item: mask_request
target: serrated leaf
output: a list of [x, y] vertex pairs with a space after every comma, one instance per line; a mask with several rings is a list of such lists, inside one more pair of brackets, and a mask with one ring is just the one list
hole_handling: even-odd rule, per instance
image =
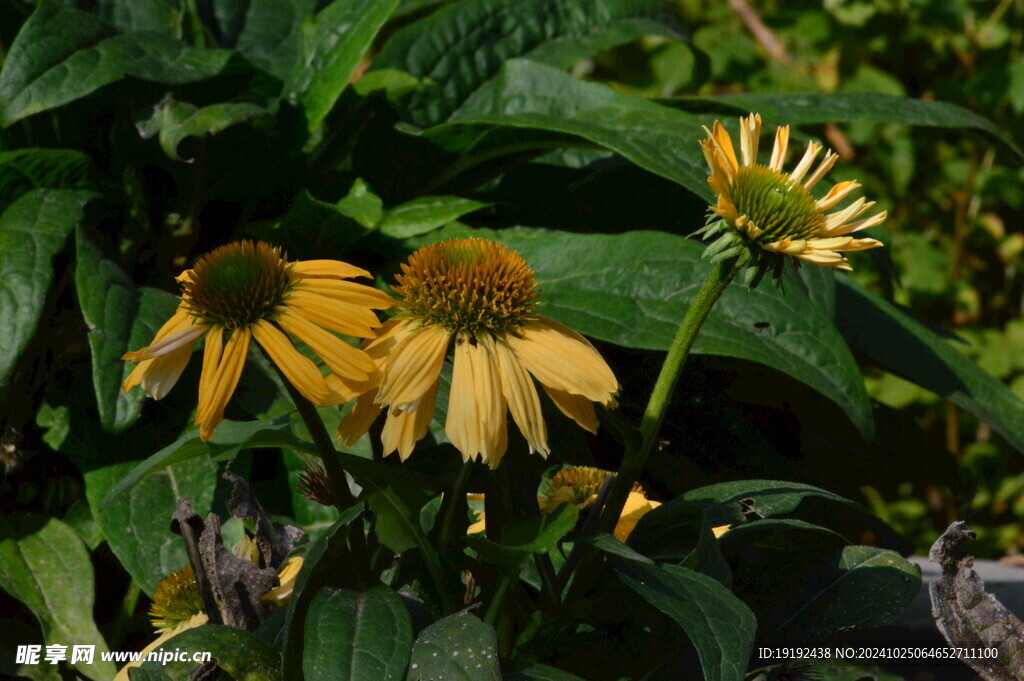
[[758, 624], [751, 610], [719, 582], [708, 576], [674, 565], [655, 566], [633, 561], [620, 561], [616, 564], [621, 580], [653, 606], [672, 618], [682, 627], [698, 652], [705, 679], [709, 681], [742, 681], [753, 649], [755, 630]]
[[42, 0], [16, 36], [0, 72], [0, 125], [7, 126], [24, 117], [63, 105], [83, 97], [106, 85], [127, 77], [167, 84], [183, 84], [199, 81], [221, 73], [233, 53], [227, 50], [194, 48], [163, 34], [153, 32], [118, 35], [113, 27], [87, 12], [70, 7], [56, 0]]
[[412, 94], [408, 104], [409, 113], [416, 124], [424, 127], [441, 123], [479, 87], [495, 76], [505, 60], [522, 57], [564, 68], [589, 55], [652, 34], [681, 37], [682, 30], [677, 19], [665, 4], [656, 0], [471, 0], [453, 4], [401, 30], [391, 38], [374, 61], [374, 68], [400, 69], [424, 81], [427, 85]]
[[972, 361], [924, 325], [886, 301], [845, 279], [838, 279], [836, 325], [850, 345], [890, 372], [928, 389], [971, 413], [1000, 433], [1017, 451], [1024, 452], [1024, 403], [1002, 383], [984, 372]]
[[983, 132], [1017, 156], [1019, 160], [1024, 160], [1024, 152], [990, 120], [968, 109], [949, 102], [908, 98], [878, 93], [838, 92], [829, 94], [817, 93], [781, 94], [744, 93], [710, 97], [688, 98], [668, 101], [686, 110], [707, 110], [707, 103], [730, 109], [740, 115], [757, 111], [773, 130], [775, 125], [799, 125], [830, 122], [849, 122], [858, 121], [900, 123], [917, 126], [942, 128], [973, 129]]
[[463, 612], [442, 619], [420, 632], [412, 649], [407, 681], [437, 681], [442, 678], [448, 681], [501, 681], [502, 677], [499, 669], [496, 637], [494, 628], [470, 614]]
[[76, 669], [89, 678], [102, 681], [112, 678], [116, 671], [114, 664], [100, 660], [101, 653], [107, 652], [105, 641], [93, 622], [94, 588], [93, 568], [87, 550], [73, 530], [56, 518], [28, 515], [22, 515], [9, 522], [0, 518], [0, 587], [25, 604], [41, 623], [46, 644], [84, 644], [96, 646], [95, 664], [75, 663]]
[[189, 563], [181, 538], [170, 531], [170, 519], [179, 498], [188, 498], [195, 512], [204, 517], [212, 507], [218, 467], [205, 456], [170, 466], [150, 475], [126, 493], [104, 505], [100, 505], [113, 486], [133, 469], [134, 462], [126, 462], [93, 469], [84, 473], [86, 493], [90, 508], [110, 547], [127, 572], [138, 582], [147, 594], [152, 594], [160, 579]]
[[266, 117], [271, 115], [270, 111], [260, 106], [246, 102], [213, 104], [199, 108], [187, 102], [175, 101], [171, 95], [167, 96], [155, 106], [152, 116], [138, 123], [137, 128], [142, 138], [148, 139], [158, 134], [160, 144], [165, 153], [174, 160], [192, 160], [181, 158], [178, 153], [178, 147], [185, 138], [213, 135], [229, 127], [257, 117]]
[[82, 314], [89, 329], [88, 338], [92, 359], [93, 381], [102, 428], [110, 432], [118, 432], [134, 423], [140, 413], [144, 395], [140, 390], [126, 396], [121, 388], [122, 382], [135, 366], [120, 359], [128, 349], [142, 347], [150, 342], [159, 328], [174, 314], [179, 298], [154, 288], [137, 289], [134, 283], [114, 261], [105, 258], [84, 228], [79, 228], [76, 232], [75, 283]]
[[92, 160], [88, 155], [76, 150], [27, 148], [9, 151], [0, 152], [0, 212], [21, 196], [34, 189], [84, 189], [92, 184], [95, 169]]
[[[164, 650], [173, 654], [176, 650], [209, 652], [216, 665], [237, 681], [278, 681], [282, 680], [279, 654], [255, 635], [244, 630], [228, 626], [216, 626], [207, 624], [180, 632], [155, 650]], [[140, 666], [143, 671], [153, 670], [161, 672], [172, 681], [191, 681], [193, 672], [200, 664], [192, 661], [173, 661], [165, 663], [155, 659]]]
[[385, 586], [376, 586], [368, 591], [359, 592], [346, 589], [324, 588], [312, 599], [305, 622], [303, 676], [306, 681], [401, 681], [404, 677], [412, 646], [413, 635], [410, 617], [400, 597]]
[[428, 233], [458, 219], [464, 215], [486, 207], [490, 204], [455, 196], [429, 196], [416, 199], [387, 210], [377, 230], [386, 236], [397, 239], [408, 238]]
[[84, 206], [93, 195], [85, 191], [36, 189], [22, 196], [0, 214], [0, 317], [4, 322], [0, 329], [0, 397], [4, 392], [15, 364], [36, 330], [54, 274], [51, 260], [62, 249], [69, 234], [82, 219]]
[[318, 128], [348, 84], [360, 61], [378, 32], [397, 5], [398, 0], [335, 0], [314, 16], [306, 19], [302, 25], [302, 56], [297, 69], [292, 74], [290, 82], [290, 98], [300, 103], [305, 110], [307, 125], [310, 133]]

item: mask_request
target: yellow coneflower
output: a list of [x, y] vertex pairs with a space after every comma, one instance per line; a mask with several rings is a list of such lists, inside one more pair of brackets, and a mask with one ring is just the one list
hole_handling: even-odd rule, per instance
[[[579, 511], [590, 508], [596, 500], [606, 476], [614, 476], [613, 472], [591, 467], [568, 467], [557, 472], [537, 497], [538, 505], [542, 515], [553, 513], [560, 506], [565, 503], [574, 504]], [[643, 516], [661, 504], [656, 501], [648, 499], [645, 491], [638, 483], [634, 483], [621, 514], [613, 531], [614, 536], [624, 543]], [[476, 511], [476, 521], [468, 528], [467, 535], [486, 531], [486, 519], [483, 511]], [[469, 501], [484, 502], [484, 494], [469, 495]]]
[[441, 367], [454, 340], [454, 361], [445, 432], [465, 460], [480, 458], [493, 468], [499, 464], [507, 445], [506, 412], [507, 408], [533, 452], [548, 455], [547, 435], [534, 378], [538, 381], [557, 407], [585, 429], [594, 433], [599, 425], [592, 403], [613, 406], [620, 385], [605, 361], [587, 340], [564, 325], [534, 313], [538, 295], [533, 273], [518, 254], [499, 244], [479, 237], [445, 241], [422, 247], [411, 255], [393, 289], [401, 298], [395, 318], [385, 324], [378, 338], [363, 347], [380, 368], [376, 387], [363, 395], [341, 424], [338, 435], [350, 443], [358, 439], [385, 408], [389, 411], [382, 435], [384, 453], [398, 452], [403, 461], [425, 434], [433, 415]]
[[[717, 195], [717, 202], [711, 209], [752, 245], [766, 252], [792, 256], [804, 261], [848, 271], [852, 268], [842, 253], [879, 247], [884, 244], [872, 238], [855, 238], [852, 234], [882, 223], [888, 215], [883, 211], [869, 217], [858, 219], [875, 204], [860, 198], [840, 210], [827, 214], [861, 184], [855, 181], [838, 182], [822, 199], [814, 199], [810, 190], [830, 171], [838, 156], [828, 150], [812, 173], [811, 168], [823, 146], [811, 141], [797, 166], [789, 173], [783, 172], [789, 137], [789, 126], [777, 128], [772, 154], [768, 165], [758, 164], [757, 157], [761, 120], [760, 115], [752, 114], [740, 120], [741, 162], [737, 159], [729, 133], [717, 120], [712, 131], [705, 129], [708, 137], [701, 145], [711, 172], [708, 182]], [[716, 233], [709, 225], [708, 234]]]
[[[371, 276], [364, 270], [340, 261], [322, 260], [289, 262], [277, 247], [249, 240], [227, 244], [201, 257], [194, 267], [177, 277], [182, 287], [182, 301], [173, 317], [159, 330], [150, 346], [125, 354], [122, 359], [140, 362], [123, 383], [124, 392], [138, 385], [153, 399], [162, 399], [175, 384], [188, 363], [195, 341], [206, 337], [196, 419], [202, 440], [210, 439], [239, 380], [251, 341], [256, 340], [296, 390], [317, 405], [337, 404], [355, 398], [377, 369], [368, 355], [330, 332], [371, 339], [380, 323], [373, 309], [388, 309], [394, 301], [385, 293], [347, 279]], [[287, 335], [297, 337], [319, 356], [333, 373], [324, 378], [315, 363], [296, 350]]]

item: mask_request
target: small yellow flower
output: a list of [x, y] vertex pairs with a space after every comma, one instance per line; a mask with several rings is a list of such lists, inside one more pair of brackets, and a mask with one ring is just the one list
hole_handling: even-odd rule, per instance
[[594, 433], [599, 425], [592, 403], [614, 406], [619, 384], [604, 359], [580, 334], [557, 322], [533, 313], [538, 292], [532, 271], [520, 256], [503, 245], [485, 239], [469, 238], [445, 241], [420, 248], [411, 255], [393, 289], [401, 298], [396, 316], [383, 327], [379, 336], [363, 347], [377, 363], [379, 382], [358, 400], [354, 409], [344, 419], [337, 435], [350, 443], [359, 438], [385, 408], [389, 413], [381, 436], [385, 455], [397, 451], [403, 461], [410, 455], [416, 442], [425, 435], [433, 415], [440, 374], [449, 347], [454, 340], [454, 362], [445, 429], [448, 438], [466, 460], [478, 458], [497, 468], [507, 447], [506, 408], [535, 453], [549, 454], [546, 428], [533, 378], [537, 380], [558, 408], [585, 429]]
[[[377, 367], [368, 355], [339, 339], [332, 332], [371, 339], [380, 323], [373, 309], [388, 309], [394, 301], [385, 293], [347, 279], [371, 276], [366, 271], [340, 261], [324, 260], [288, 262], [277, 247], [249, 240], [227, 244], [201, 257], [194, 267], [178, 277], [183, 298], [175, 314], [158, 332], [150, 346], [124, 354], [123, 359], [140, 363], [122, 384], [125, 392], [138, 385], [155, 400], [164, 397], [178, 380], [190, 358], [195, 341], [206, 337], [196, 420], [202, 440], [210, 439], [238, 382], [252, 340], [256, 341], [299, 392], [316, 405], [337, 404], [353, 399], [370, 380]], [[316, 353], [333, 373], [324, 378], [315, 363], [296, 350], [287, 335], [296, 337]]]
[[[553, 513], [564, 503], [573, 503], [580, 511], [590, 508], [596, 500], [606, 476], [615, 476], [612, 472], [590, 467], [569, 467], [563, 469], [554, 475], [545, 489], [537, 498], [539, 508], [542, 515]], [[623, 543], [632, 532], [641, 518], [661, 503], [648, 499], [646, 493], [639, 484], [635, 482], [612, 534]], [[476, 521], [467, 528], [467, 535], [486, 531], [486, 519], [483, 511], [476, 511]], [[483, 502], [485, 498], [483, 494], [467, 495], [470, 501]]]
[[761, 123], [760, 115], [752, 114], [740, 120], [741, 163], [737, 159], [729, 133], [717, 120], [712, 131], [705, 129], [708, 137], [701, 145], [711, 172], [708, 182], [717, 195], [717, 203], [710, 209], [728, 223], [751, 244], [767, 252], [792, 256], [805, 261], [847, 271], [851, 269], [843, 253], [879, 247], [884, 244], [872, 238], [854, 238], [853, 234], [881, 223], [886, 219], [886, 211], [859, 220], [874, 204], [861, 197], [844, 208], [826, 215], [860, 185], [857, 181], [839, 182], [821, 199], [814, 199], [810, 191], [834, 165], [838, 155], [827, 151], [817, 168], [809, 172], [822, 146], [811, 141], [801, 159], [791, 173], [782, 172], [788, 146], [789, 126], [777, 128], [771, 159], [768, 166], [756, 163]]

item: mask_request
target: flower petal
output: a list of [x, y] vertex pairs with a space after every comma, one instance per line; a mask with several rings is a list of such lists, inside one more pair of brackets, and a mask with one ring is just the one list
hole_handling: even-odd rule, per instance
[[501, 385], [495, 359], [484, 343], [476, 341], [466, 333], [460, 333], [455, 342], [455, 356], [445, 430], [450, 442], [462, 453], [464, 460], [470, 460], [478, 457], [493, 468], [497, 466], [504, 453], [506, 427], [505, 416], [506, 405], [501, 392]]
[[223, 353], [224, 344], [223, 342], [224, 328], [220, 326], [214, 326], [206, 336], [202, 368], [199, 385], [199, 404], [206, 403], [211, 397], [210, 393]]
[[366, 307], [340, 301], [300, 289], [294, 289], [287, 297], [285, 305], [322, 327], [347, 335], [363, 338], [372, 338], [376, 335], [373, 329], [380, 327], [381, 323], [374, 312]]
[[397, 451], [403, 463], [412, 452], [416, 443], [426, 435], [435, 410], [435, 403], [438, 386], [436, 382], [423, 396], [421, 401], [414, 410], [406, 410], [392, 409], [389, 413], [381, 434], [381, 441], [384, 455]]
[[790, 176], [792, 181], [799, 182], [806, 174], [809, 170], [815, 158], [823, 147], [817, 143], [813, 141], [809, 142], [806, 150], [801, 160], [792, 172]]
[[356, 277], [363, 277], [368, 278], [372, 276], [368, 271], [345, 262], [341, 261], [323, 259], [319, 260], [295, 261], [292, 265], [292, 276], [300, 278], [337, 278], [344, 279]]
[[138, 371], [138, 383], [146, 394], [153, 399], [158, 400], [166, 396], [179, 379], [190, 359], [193, 349], [192, 342], [173, 351], [142, 363], [136, 368], [125, 382], [125, 386], [131, 387], [129, 382]]
[[547, 434], [539, 398], [531, 376], [518, 360], [510, 347], [502, 339], [494, 343], [494, 351], [497, 361], [502, 390], [514, 420], [527, 441], [531, 452], [537, 452], [546, 457], [550, 452], [546, 442]]
[[838, 154], [831, 151], [826, 151], [825, 155], [818, 167], [814, 172], [803, 184], [804, 188], [810, 190], [826, 175], [833, 166], [838, 158]]
[[393, 306], [395, 301], [386, 293], [370, 286], [349, 281], [332, 279], [302, 279], [296, 287], [296, 291], [306, 291], [315, 293], [340, 301], [375, 309], [387, 309]]
[[345, 444], [351, 446], [365, 434], [382, 411], [382, 407], [375, 403], [377, 392], [375, 388], [358, 398], [355, 405], [342, 420], [335, 437]]
[[621, 542], [625, 542], [641, 518], [661, 503], [648, 500], [641, 492], [631, 492], [626, 501], [618, 522], [613, 531], [614, 536]]
[[206, 333], [208, 327], [200, 324], [194, 324], [194, 318], [189, 317], [187, 321], [180, 324], [175, 332], [167, 335], [158, 341], [137, 351], [125, 353], [122, 357], [123, 360], [138, 361], [153, 359], [172, 352], [191, 343]]
[[224, 346], [223, 352], [215, 374], [207, 385], [206, 400], [201, 394], [197, 410], [195, 423], [200, 426], [200, 436], [203, 441], [211, 440], [215, 427], [223, 420], [223, 412], [236, 387], [244, 366], [252, 334], [248, 328], [241, 327], [234, 330], [231, 337]]
[[561, 412], [576, 422], [579, 426], [592, 433], [596, 433], [599, 423], [593, 406], [593, 402], [585, 397], [556, 389], [542, 383], [542, 387]]
[[331, 396], [332, 392], [324, 380], [315, 364], [297, 351], [285, 335], [266, 320], [259, 320], [252, 327], [252, 335], [294, 387], [314, 404], [323, 405], [326, 399]]
[[520, 334], [508, 336], [508, 342], [521, 362], [543, 385], [585, 397], [590, 400], [607, 405], [612, 404], [619, 389], [618, 383], [609, 366], [588, 341], [575, 331], [553, 320], [539, 316], [522, 326]]
[[741, 150], [743, 166], [751, 166], [757, 164], [757, 157], [761, 124], [761, 118], [759, 114], [752, 114], [748, 116], [740, 118], [740, 130]]
[[409, 331], [401, 341], [396, 343], [387, 363], [377, 399], [378, 403], [391, 405], [405, 408], [421, 398], [428, 389], [436, 382], [442, 366], [451, 336], [450, 331], [439, 325], [429, 325]]
[[286, 307], [277, 314], [277, 323], [284, 331], [297, 337], [316, 353], [334, 373], [359, 381], [365, 381], [376, 369], [376, 365], [366, 353], [349, 345], [342, 340]]
[[775, 141], [769, 167], [776, 172], [781, 172], [785, 159], [789, 137], [789, 126], [782, 126], [777, 129]]
[[840, 182], [833, 186], [826, 196], [817, 201], [817, 207], [823, 211], [829, 210], [840, 203], [852, 191], [861, 186], [859, 182], [855, 181]]

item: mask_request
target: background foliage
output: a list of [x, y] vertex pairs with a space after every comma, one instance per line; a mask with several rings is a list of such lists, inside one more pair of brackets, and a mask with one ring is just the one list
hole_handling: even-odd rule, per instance
[[[248, 478], [266, 509], [308, 531], [307, 569], [279, 632], [187, 633], [219, 651], [220, 666], [239, 679], [238, 649], [262, 665], [244, 679], [338, 675], [337, 642], [391, 656], [343, 678], [434, 678], [432, 651], [502, 648], [482, 679], [671, 678], [700, 667], [708, 679], [741, 679], [754, 641], [818, 639], [859, 623], [884, 624], [913, 593], [891, 585], [917, 578], [895, 552], [924, 551], [952, 519], [966, 519], [981, 535], [980, 556], [1020, 554], [1024, 508], [1024, 324], [1021, 320], [1024, 109], [1024, 5], [1017, 1], [839, 0], [763, 3], [635, 0], [260, 0], [215, 2], [196, 0], [2, 1], [0, 13], [0, 432], [0, 586], [4, 590], [0, 672], [38, 679], [112, 677], [103, 665], [17, 667], [8, 652], [22, 642], [93, 642], [114, 649], [140, 648], [151, 636], [144, 609], [159, 580], [187, 562], [181, 541], [167, 529], [176, 498], [187, 497], [199, 514], [225, 512], [224, 460]], [[636, 423], [676, 325], [708, 269], [689, 234], [701, 225], [708, 199], [701, 126], [758, 110], [769, 128], [790, 123], [797, 143], [819, 138], [844, 156], [830, 180], [856, 179], [891, 217], [880, 231], [887, 247], [856, 258], [852, 277], [808, 267], [787, 272], [783, 288], [729, 289], [700, 335], [642, 483], [664, 506], [624, 545], [594, 542], [607, 555], [605, 580], [570, 616], [572, 637], [540, 627], [510, 655], [494, 629], [467, 613], [443, 618], [419, 568], [370, 589], [328, 580], [312, 557], [336, 556], [339, 515], [300, 496], [293, 485], [308, 447], [274, 372], [254, 358], [213, 444], [201, 444], [189, 426], [199, 377], [195, 365], [160, 403], [120, 393], [124, 351], [143, 346], [174, 309], [175, 276], [203, 253], [234, 238], [257, 237], [285, 246], [291, 258], [343, 258], [375, 271], [382, 287], [410, 251], [423, 243], [471, 233], [501, 240], [520, 252], [537, 272], [546, 314], [593, 338], [623, 383], [620, 415]], [[378, 487], [370, 506], [386, 548], [415, 555], [415, 535], [432, 532], [429, 499], [452, 477], [456, 456], [438, 437], [410, 460], [408, 480], [391, 461], [365, 468]], [[606, 427], [599, 438], [552, 426], [553, 461], [616, 468], [622, 451]], [[844, 619], [833, 605], [868, 591], [886, 595]], [[567, 524], [521, 555], [552, 550], [572, 527]], [[166, 668], [132, 678], [186, 678], [190, 670]], [[629, 603], [639, 618], [626, 622], [609, 603]], [[368, 438], [349, 454], [357, 462], [374, 454]], [[363, 642], [353, 611], [380, 637]], [[709, 528], [745, 522], [716, 542]], [[754, 516], [736, 511], [740, 499], [756, 500]], [[338, 640], [315, 640], [313, 631], [337, 631]], [[225, 535], [242, 536], [241, 522], [230, 520]], [[817, 604], [797, 617], [793, 602]], [[814, 589], [839, 574], [838, 587]], [[543, 462], [523, 459], [538, 476]]]

